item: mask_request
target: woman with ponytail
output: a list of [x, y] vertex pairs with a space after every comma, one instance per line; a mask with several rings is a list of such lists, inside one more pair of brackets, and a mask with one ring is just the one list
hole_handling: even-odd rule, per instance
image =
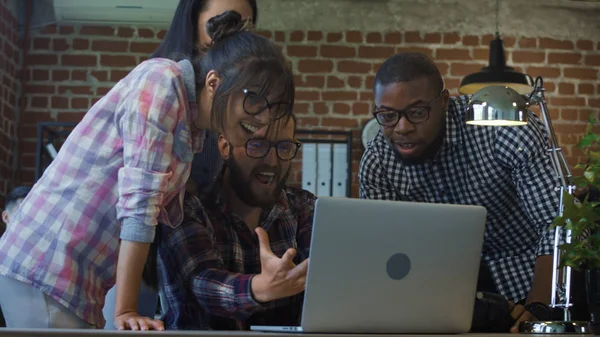
[[0, 240], [0, 302], [9, 328], [100, 328], [104, 326], [102, 310], [106, 293], [116, 282], [115, 326], [132, 330], [165, 329], [162, 321], [140, 316], [137, 312], [137, 295], [150, 244], [154, 239], [157, 224], [174, 227], [181, 223], [183, 194], [194, 154], [201, 151], [206, 130], [225, 133], [233, 143], [242, 144], [258, 130], [269, 125], [272, 121], [290, 116], [294, 100], [293, 76], [277, 46], [269, 40], [249, 31], [249, 22], [236, 12], [230, 11], [208, 20], [207, 31], [213, 40], [201, 58], [192, 62], [155, 58], [143, 62], [118, 83], [89, 110], [64, 143], [58, 154], [13, 215], [12, 225]]

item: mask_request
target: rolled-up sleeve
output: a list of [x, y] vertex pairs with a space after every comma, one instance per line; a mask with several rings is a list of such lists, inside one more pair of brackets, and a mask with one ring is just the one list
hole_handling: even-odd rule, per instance
[[157, 220], [169, 181], [172, 175], [171, 166], [173, 158], [173, 149], [174, 131], [185, 106], [185, 102], [181, 93], [182, 82], [177, 77], [177, 70], [165, 62], [157, 64], [149, 63], [145, 68], [141, 66], [135, 70], [138, 75], [129, 84], [129, 90], [118, 106], [119, 123], [123, 146], [124, 165], [118, 172], [119, 199], [117, 205], [117, 218], [121, 225], [120, 239], [148, 243], [154, 240]]
[[553, 254], [554, 231], [549, 229], [553, 219], [557, 216], [559, 193], [556, 189], [561, 183], [552, 165], [548, 151], [548, 140], [544, 126], [537, 116], [529, 111], [529, 122], [526, 126], [506, 127], [497, 127], [496, 132], [496, 155], [502, 164], [510, 169], [515, 186], [522, 206], [526, 212], [531, 227], [529, 231], [536, 234], [539, 239], [535, 243], [535, 250], [538, 256], [543, 255], [549, 255]]

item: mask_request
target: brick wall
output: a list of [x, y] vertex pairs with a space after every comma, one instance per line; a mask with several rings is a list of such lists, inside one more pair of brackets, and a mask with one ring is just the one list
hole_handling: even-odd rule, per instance
[[[292, 60], [297, 77], [297, 104], [295, 108], [301, 128], [312, 129], [350, 130], [354, 131], [353, 175], [353, 194], [357, 195], [357, 180], [358, 164], [363, 151], [360, 141], [360, 131], [365, 122], [371, 118], [372, 98], [371, 89], [375, 73], [384, 59], [396, 52], [407, 50], [423, 51], [437, 61], [448, 88], [454, 95], [462, 77], [487, 65], [490, 35], [480, 36], [451, 33], [388, 32], [384, 33], [351, 31], [325, 33], [318, 31], [264, 31], [263, 34], [274, 39]], [[117, 81], [152, 52], [164, 34], [164, 30], [134, 27], [52, 26], [45, 28], [33, 36], [29, 58], [29, 83], [26, 89], [28, 104], [24, 117], [23, 134], [26, 138], [21, 150], [21, 178], [25, 181], [33, 180], [35, 125], [38, 121], [79, 121], [83, 113]], [[549, 106], [560, 142], [571, 164], [575, 164], [581, 154], [573, 146], [584, 130], [587, 117], [591, 112], [597, 114], [600, 107], [600, 41], [583, 40], [569, 41], [548, 38], [504, 37], [508, 64], [533, 76], [544, 75]], [[299, 181], [301, 172], [296, 172], [293, 181]]]
[[11, 175], [13, 135], [14, 130], [15, 112], [17, 101], [18, 68], [20, 55], [19, 40], [17, 33], [17, 21], [8, 6], [8, 0], [0, 0], [0, 76], [2, 79], [0, 83], [0, 209], [4, 204], [4, 198], [9, 186]]

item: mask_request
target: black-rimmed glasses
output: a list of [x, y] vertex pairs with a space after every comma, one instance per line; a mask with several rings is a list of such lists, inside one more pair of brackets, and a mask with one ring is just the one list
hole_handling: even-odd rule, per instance
[[390, 108], [385, 108], [374, 111], [373, 114], [379, 124], [388, 127], [395, 126], [403, 116], [412, 124], [417, 124], [425, 122], [428, 120], [431, 109], [434, 105], [442, 96], [446, 89], [443, 89], [436, 98], [435, 98], [426, 106], [414, 107], [403, 110], [399, 110]]
[[273, 146], [276, 151], [278, 158], [285, 161], [292, 160], [296, 156], [299, 149], [302, 143], [289, 140], [282, 141], [276, 142], [271, 142], [265, 139], [248, 139], [245, 145], [246, 153], [249, 157], [258, 159], [266, 157], [270, 151]]
[[268, 109], [269, 111], [269, 116], [271, 120], [276, 120], [281, 118], [287, 114], [289, 114], [289, 104], [285, 102], [269, 102], [266, 97], [260, 95], [245, 88], [243, 91], [245, 95], [243, 103], [243, 107], [245, 112], [250, 115], [257, 115], [263, 112]]

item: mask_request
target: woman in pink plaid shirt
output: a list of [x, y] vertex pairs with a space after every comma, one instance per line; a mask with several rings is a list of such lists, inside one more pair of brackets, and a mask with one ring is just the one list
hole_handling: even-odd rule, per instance
[[194, 153], [201, 152], [206, 129], [224, 132], [233, 144], [243, 144], [254, 132], [269, 125], [270, 121], [289, 116], [292, 111], [294, 96], [293, 75], [279, 49], [273, 42], [247, 30], [247, 24], [237, 12], [229, 11], [209, 20], [207, 30], [213, 41], [199, 61], [173, 61], [161, 58], [150, 59], [137, 67], [91, 108], [67, 139], [54, 160], [13, 215], [12, 225], [0, 240], [0, 303], [9, 328], [102, 328], [105, 322], [102, 312], [106, 292], [117, 282], [116, 326], [126, 329], [164, 329], [162, 322], [137, 314], [137, 297], [144, 265], [157, 223], [176, 227], [181, 223], [183, 194]]

